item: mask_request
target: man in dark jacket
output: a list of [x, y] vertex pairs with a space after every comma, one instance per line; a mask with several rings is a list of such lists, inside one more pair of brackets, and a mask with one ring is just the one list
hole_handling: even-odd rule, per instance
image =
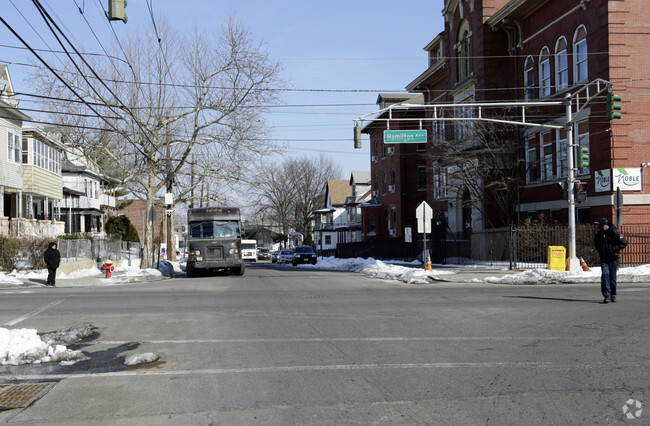
[[56, 271], [60, 264], [60, 260], [61, 258], [60, 253], [57, 249], [57, 245], [55, 241], [48, 244], [48, 248], [44, 254], [44, 260], [47, 266], [48, 274], [46, 284], [48, 286], [55, 286]]
[[601, 291], [604, 298], [603, 303], [608, 303], [608, 298], [612, 302], [616, 302], [617, 277], [617, 269], [619, 261], [619, 251], [626, 247], [627, 243], [626, 239], [614, 225], [608, 222], [607, 218], [602, 218], [597, 221], [600, 228], [598, 233], [594, 236], [594, 245], [600, 256], [601, 268]]

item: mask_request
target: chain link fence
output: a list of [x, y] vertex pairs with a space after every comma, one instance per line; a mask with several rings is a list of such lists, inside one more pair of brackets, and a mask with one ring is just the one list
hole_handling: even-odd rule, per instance
[[124, 260], [128, 261], [130, 266], [131, 260], [139, 259], [141, 250], [140, 243], [132, 242], [125, 242], [118, 239], [95, 238], [91, 239], [62, 239], [58, 241], [58, 250], [61, 252], [62, 262], [68, 262], [91, 259], [101, 262], [109, 259], [113, 261], [120, 260]]

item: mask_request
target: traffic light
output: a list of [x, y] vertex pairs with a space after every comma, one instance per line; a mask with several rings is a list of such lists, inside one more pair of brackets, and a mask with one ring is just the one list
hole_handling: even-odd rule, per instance
[[109, 9], [108, 16], [109, 21], [122, 20], [125, 24], [127, 21], [127, 17], [125, 13], [125, 9], [127, 5], [127, 0], [108, 0], [109, 5]]
[[621, 119], [621, 113], [616, 111], [621, 111], [621, 104], [617, 102], [621, 101], [621, 95], [616, 95], [608, 91], [607, 98], [607, 120], [617, 119]]
[[577, 181], [575, 182], [574, 183], [574, 194], [576, 202], [580, 203], [583, 202], [587, 200], [587, 183], [585, 182]]
[[360, 149], [362, 148], [361, 139], [361, 128], [357, 123], [354, 128], [354, 148], [356, 149]]
[[564, 200], [568, 200], [568, 186], [567, 181], [562, 181], [564, 182], [557, 182], [557, 184], [560, 190], [561, 190], [562, 198]]
[[590, 157], [589, 152], [589, 148], [585, 146], [578, 146], [577, 149], [577, 165], [579, 169], [589, 167], [589, 163]]

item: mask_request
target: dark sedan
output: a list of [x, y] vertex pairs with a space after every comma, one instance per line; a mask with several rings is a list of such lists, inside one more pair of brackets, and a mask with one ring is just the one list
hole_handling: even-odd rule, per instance
[[293, 256], [293, 263], [292, 261], [293, 266], [300, 264], [308, 263], [315, 264], [317, 263], [317, 256], [312, 247], [308, 246], [299, 246], [295, 248]]

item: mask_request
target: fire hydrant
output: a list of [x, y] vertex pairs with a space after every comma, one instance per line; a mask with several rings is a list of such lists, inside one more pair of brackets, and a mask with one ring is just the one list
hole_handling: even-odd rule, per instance
[[106, 278], [111, 278], [111, 274], [114, 270], [114, 266], [112, 261], [110, 260], [106, 260], [104, 264], [99, 268], [103, 270], [104, 270], [106, 274]]

